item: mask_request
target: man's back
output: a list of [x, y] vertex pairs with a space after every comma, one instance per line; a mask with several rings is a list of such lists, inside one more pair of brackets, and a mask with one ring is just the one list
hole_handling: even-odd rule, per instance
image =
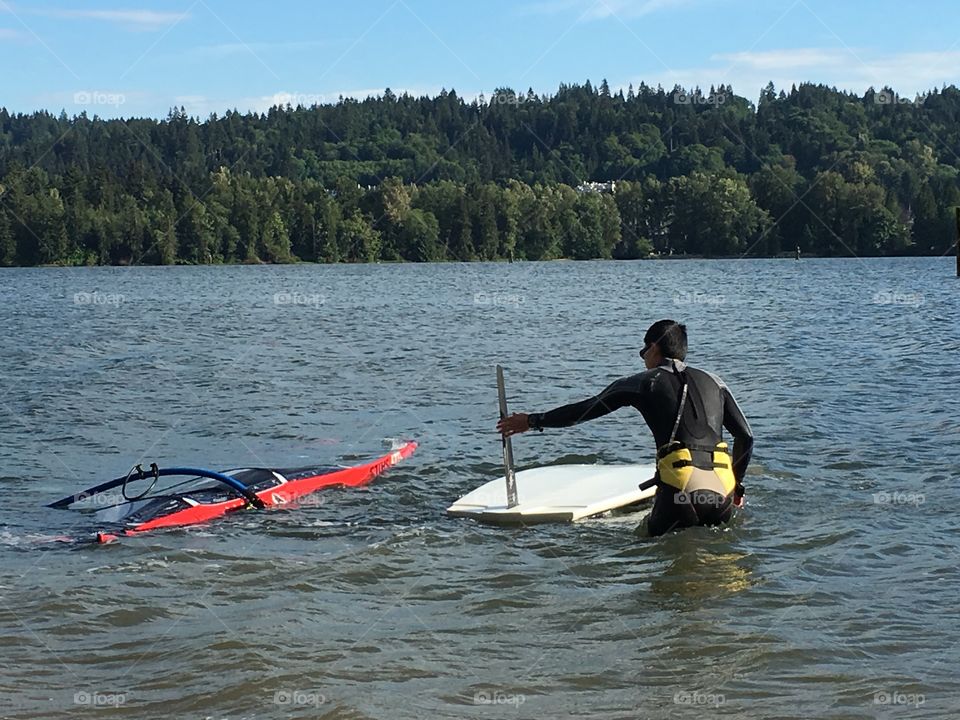
[[[622, 407], [631, 406], [639, 411], [653, 434], [656, 445], [658, 489], [654, 506], [648, 521], [649, 533], [658, 535], [679, 527], [725, 523], [732, 515], [733, 507], [740, 504], [744, 492], [742, 482], [752, 452], [753, 436], [746, 419], [725, 383], [715, 374], [686, 366], [687, 338], [685, 326], [672, 320], [660, 320], [647, 329], [641, 353], [648, 371], [617, 380], [595, 396], [542, 413], [519, 413], [500, 420], [498, 430], [506, 436], [532, 429], [567, 427], [601, 417]], [[733, 453], [722, 439], [724, 428], [735, 438]]]
[[678, 360], [669, 360], [658, 366], [638, 374], [619, 379], [592, 398], [556, 409], [547, 413], [531, 415], [530, 424], [535, 427], [566, 427], [600, 417], [623, 407], [630, 406], [638, 410], [643, 416], [654, 437], [656, 447], [660, 447], [670, 440], [679, 404], [682, 385], [681, 373], [696, 389], [689, 392], [681, 427], [687, 436], [700, 438], [703, 443], [719, 441], [725, 425], [734, 437], [751, 436], [749, 426], [725, 383], [714, 374], [688, 366]]

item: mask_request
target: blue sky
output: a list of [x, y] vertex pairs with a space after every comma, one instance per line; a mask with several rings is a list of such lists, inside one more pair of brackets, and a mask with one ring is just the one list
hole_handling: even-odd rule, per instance
[[953, 0], [855, 2], [851, 0], [489, 0], [356, 0], [350, 3], [300, 0], [154, 0], [146, 2], [0, 0], [0, 105], [21, 113], [39, 109], [117, 116], [163, 116], [174, 105], [202, 117], [231, 108], [263, 110], [278, 102], [334, 102], [340, 94], [362, 97], [385, 89], [432, 95], [447, 87], [471, 98], [504, 87], [550, 93], [561, 83], [607, 80], [614, 89], [633, 83], [693, 86], [725, 83], [754, 101], [768, 80], [780, 87], [802, 81], [822, 82], [859, 92], [888, 84], [902, 96], [960, 81], [960, 4]]

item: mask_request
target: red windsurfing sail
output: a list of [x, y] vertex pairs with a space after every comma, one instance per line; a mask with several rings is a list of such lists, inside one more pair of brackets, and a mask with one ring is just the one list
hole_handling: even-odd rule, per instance
[[[203, 477], [187, 480], [195, 487], [174, 491], [185, 483], [149, 495], [145, 494], [131, 498], [126, 495], [127, 480], [119, 479], [51, 504], [55, 507], [65, 507], [97, 497], [100, 492], [123, 485], [123, 501], [105, 507], [100, 503], [93, 503], [98, 516], [118, 524], [117, 529], [97, 532], [97, 541], [103, 543], [111, 542], [123, 536], [133, 536], [153, 530], [204, 523], [253, 504], [268, 507], [288, 504], [326, 487], [356, 487], [365, 485], [389, 468], [413, 454], [418, 444], [411, 441], [368, 463], [349, 467], [306, 467], [291, 469], [246, 468], [219, 473], [204, 471], [193, 473], [187, 467], [168, 470], [153, 469], [154, 481], [161, 476], [190, 475], [202, 472]], [[151, 472], [139, 470], [132, 480], [150, 479]]]

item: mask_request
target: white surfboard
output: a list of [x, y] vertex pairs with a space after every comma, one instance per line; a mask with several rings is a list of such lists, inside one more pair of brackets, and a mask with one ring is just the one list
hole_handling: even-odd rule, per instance
[[561, 465], [533, 468], [515, 473], [518, 499], [518, 505], [508, 507], [505, 477], [491, 481], [462, 497], [447, 509], [447, 515], [455, 517], [467, 517], [489, 524], [531, 524], [549, 522], [573, 522], [631, 505], [653, 497], [657, 488], [651, 487], [641, 490], [638, 486], [654, 476], [655, 465]]

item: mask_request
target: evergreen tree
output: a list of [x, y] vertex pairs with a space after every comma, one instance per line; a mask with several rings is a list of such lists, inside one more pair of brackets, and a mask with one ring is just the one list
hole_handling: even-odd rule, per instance
[[400, 227], [400, 233], [401, 247], [405, 248], [404, 259], [419, 262], [437, 262], [445, 259], [442, 249], [439, 243], [439, 225], [436, 218], [432, 213], [418, 209], [412, 209], [405, 217]]
[[270, 215], [263, 229], [262, 242], [263, 251], [262, 256], [272, 262], [288, 262], [292, 259], [291, 250], [291, 242], [285, 225], [279, 213], [275, 211]]
[[15, 264], [17, 260], [16, 246], [7, 213], [0, 206], [0, 265], [6, 266], [10, 266]]
[[374, 262], [380, 259], [380, 234], [372, 228], [368, 220], [357, 211], [339, 223], [340, 243], [344, 250], [344, 259], [349, 262]]
[[[0, 182], [6, 227], [0, 236], [0, 263], [39, 264], [310, 261], [590, 257], [642, 258], [652, 250], [713, 254], [774, 254], [801, 246], [805, 252], [824, 255], [944, 253], [954, 242], [953, 208], [960, 196], [960, 128], [960, 90], [952, 86], [932, 91], [919, 103], [887, 103], [890, 87], [858, 95], [806, 82], [781, 91], [768, 83], [755, 107], [724, 84], [708, 90], [631, 86], [625, 94], [602, 83], [564, 84], [552, 96], [500, 87], [492, 97], [467, 101], [451, 90], [431, 98], [384, 92], [381, 97], [305, 108], [275, 107], [264, 114], [229, 112], [200, 122], [176, 107], [163, 119], [106, 120], [85, 115], [13, 114], [0, 108]], [[609, 181], [600, 195], [580, 183]]]

